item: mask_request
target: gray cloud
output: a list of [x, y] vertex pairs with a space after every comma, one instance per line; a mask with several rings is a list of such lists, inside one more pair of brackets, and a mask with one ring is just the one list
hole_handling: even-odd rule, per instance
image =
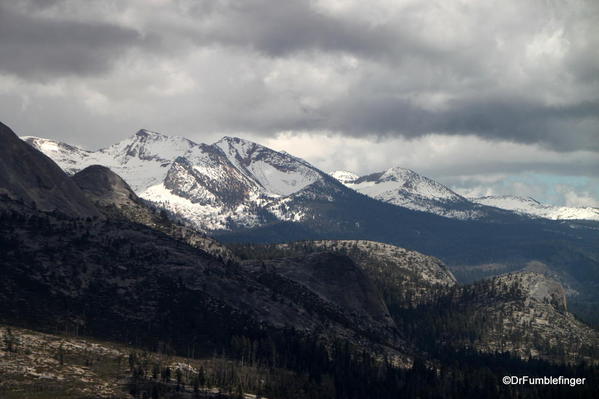
[[130, 49], [140, 47], [148, 49], [156, 46], [155, 39], [143, 37], [137, 30], [109, 23], [86, 21], [86, 22], [46, 16], [39, 12], [51, 7], [60, 1], [36, 1], [21, 5], [6, 3], [0, 5], [0, 70], [27, 79], [47, 81], [52, 78], [71, 75], [87, 75], [108, 72], [114, 63]]
[[[207, 142], [223, 134], [246, 135], [263, 142], [276, 138], [333, 136], [362, 141], [353, 151], [361, 151], [365, 143], [387, 143], [390, 151], [379, 157], [360, 156], [360, 169], [372, 163], [374, 170], [404, 162], [410, 167], [411, 158], [394, 158], [394, 145], [415, 145], [434, 133], [437, 141], [430, 148], [472, 136], [481, 139], [453, 157], [476, 158], [469, 165], [432, 158], [421, 171], [449, 179], [472, 167], [485, 174], [525, 172], [590, 175], [599, 158], [599, 3], [591, 1], [557, 2], [507, 0], [498, 4], [441, 0], [364, 1], [300, 0], [278, 1], [256, 0], [132, 0], [128, 1], [20, 0], [0, 2], [0, 118], [23, 134], [47, 136], [92, 147], [108, 145], [143, 127]], [[518, 143], [519, 161], [510, 163], [476, 157], [477, 152], [488, 143], [501, 147], [506, 143]], [[550, 159], [534, 156], [526, 163], [527, 153], [536, 154], [540, 148], [552, 152]], [[347, 147], [343, 157], [327, 154], [341, 165], [350, 154]], [[584, 163], [572, 156], [582, 149], [586, 151]]]
[[369, 97], [357, 94], [330, 105], [324, 113], [328, 128], [357, 135], [367, 132], [386, 135], [400, 134], [407, 137], [414, 137], [434, 132], [463, 135], [474, 134], [485, 138], [507, 140], [525, 143], [541, 143], [552, 148], [568, 151], [582, 148], [599, 150], [599, 101], [585, 101], [569, 105], [547, 105], [519, 98], [471, 98], [448, 101], [449, 109], [437, 111], [424, 109], [406, 99], [389, 96], [375, 96]]
[[[199, 8], [193, 15], [200, 19], [200, 23], [188, 32], [199, 44], [214, 43], [224, 45], [244, 47], [274, 57], [284, 57], [307, 51], [344, 52], [372, 58], [388, 58], [392, 55], [396, 57], [408, 55], [408, 51], [412, 53], [426, 54], [434, 51], [416, 40], [415, 36], [410, 38], [408, 33], [386, 25], [372, 25], [356, 19], [340, 18], [317, 11], [309, 1], [294, 0], [275, 2], [267, 0], [217, 1], [208, 11], [205, 6]], [[439, 49], [433, 52], [443, 52]]]

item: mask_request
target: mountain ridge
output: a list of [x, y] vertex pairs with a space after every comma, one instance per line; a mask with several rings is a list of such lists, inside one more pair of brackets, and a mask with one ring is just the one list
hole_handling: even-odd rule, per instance
[[484, 218], [493, 212], [493, 208], [516, 213], [523, 216], [535, 218], [545, 218], [551, 220], [584, 220], [599, 221], [599, 209], [590, 207], [573, 207], [546, 205], [541, 203], [530, 197], [525, 198], [512, 195], [477, 197], [466, 198], [434, 180], [421, 175], [412, 170], [400, 167], [393, 167], [384, 171], [360, 176], [352, 172], [339, 170], [328, 173], [348, 187], [376, 199], [393, 204], [411, 209], [425, 211], [447, 217], [467, 220]]
[[471, 201], [482, 205], [491, 206], [511, 211], [528, 216], [544, 218], [552, 220], [588, 220], [599, 221], [599, 208], [585, 207], [556, 206], [543, 204], [531, 197], [521, 197], [513, 195], [503, 195], [501, 196], [487, 196], [470, 198]]

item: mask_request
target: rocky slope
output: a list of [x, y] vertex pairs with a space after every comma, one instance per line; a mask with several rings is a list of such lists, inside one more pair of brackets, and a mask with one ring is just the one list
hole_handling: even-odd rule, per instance
[[234, 255], [226, 247], [207, 235], [175, 221], [164, 210], [158, 209], [137, 196], [125, 181], [109, 169], [99, 165], [92, 165], [75, 174], [73, 180], [90, 200], [95, 203], [98, 209], [110, 218], [121, 218], [147, 226], [209, 253], [224, 260], [235, 260]]
[[[250, 272], [252, 276], [282, 297], [302, 305], [309, 313], [328, 314], [340, 324], [346, 324], [354, 330], [363, 332], [364, 336], [387, 336], [390, 342], [399, 338], [396, 327], [376, 286], [361, 269], [345, 256], [324, 252], [317, 252], [301, 256], [256, 261], [250, 260], [242, 263], [242, 268]], [[334, 287], [330, 281], [335, 281]]]
[[228, 360], [218, 356], [204, 358], [180, 357], [164, 351], [144, 351], [132, 346], [85, 337], [56, 333], [50, 334], [8, 325], [0, 325], [0, 396], [7, 399], [26, 398], [53, 398], [68, 399], [97, 398], [116, 399], [138, 397], [156, 397], [164, 399], [220, 398], [255, 399], [258, 392], [265, 399], [272, 393], [282, 390], [293, 393], [299, 390], [298, 386], [307, 382], [299, 375], [293, 375], [297, 383], [287, 383], [287, 389], [283, 388], [278, 380], [288, 372], [282, 369], [262, 367], [252, 361]]
[[[475, 317], [488, 317], [492, 319], [478, 342], [474, 344], [476, 348], [487, 352], [500, 351], [507, 351], [518, 354], [521, 358], [532, 357], [541, 357], [553, 360], [576, 363], [582, 360], [595, 363], [599, 362], [599, 333], [582, 323], [567, 311], [565, 289], [557, 282], [539, 273], [521, 272], [497, 277], [491, 280], [480, 295], [475, 306]], [[503, 299], [493, 304], [492, 300], [497, 298]], [[491, 303], [486, 299], [491, 299]]]
[[[470, 348], [487, 353], [500, 353], [507, 352], [523, 359], [538, 358], [557, 363], [567, 363], [576, 364], [583, 361], [593, 364], [599, 364], [599, 332], [587, 326], [567, 311], [565, 291], [562, 285], [542, 274], [530, 272], [518, 272], [500, 276], [471, 285], [455, 287], [438, 298], [434, 308], [427, 305], [418, 307], [410, 313], [406, 312], [397, 314], [397, 319], [406, 322], [413, 320], [406, 334], [415, 338], [427, 335], [424, 340], [456, 349]], [[425, 315], [422, 319], [413, 319]], [[423, 330], [427, 324], [429, 330]]]
[[44, 211], [56, 211], [77, 217], [91, 217], [100, 215], [93, 205], [87, 200], [81, 191], [61, 169], [49, 158], [24, 143], [5, 125], [0, 122], [0, 194], [23, 201], [28, 205]]
[[386, 244], [364, 241], [309, 241], [271, 245], [236, 245], [231, 248], [242, 258], [259, 258], [267, 265], [277, 264], [276, 269], [292, 274], [295, 267], [284, 261], [284, 256], [295, 256], [325, 250], [349, 256], [378, 287], [397, 327], [421, 350], [436, 352], [440, 347], [454, 350], [474, 350], [486, 353], [508, 353], [523, 359], [536, 358], [558, 363], [576, 363], [582, 361], [599, 364], [599, 332], [584, 324], [567, 311], [566, 292], [560, 283], [544, 274], [533, 272], [511, 273], [470, 285], [457, 285], [454, 277], [438, 259]]
[[432, 301], [443, 289], [455, 286], [457, 282], [454, 276], [440, 260], [420, 253], [395, 246], [378, 242], [359, 240], [320, 240], [318, 241], [304, 241], [280, 244], [266, 245], [232, 245], [233, 251], [241, 258], [255, 258], [262, 259], [298, 256], [314, 252], [327, 251], [344, 255], [350, 257], [370, 278], [377, 286], [388, 306], [395, 308], [409, 308]]

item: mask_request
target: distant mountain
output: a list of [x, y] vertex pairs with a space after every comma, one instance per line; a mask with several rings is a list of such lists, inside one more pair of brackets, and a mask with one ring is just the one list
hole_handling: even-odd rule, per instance
[[587, 207], [576, 207], [552, 206], [543, 204], [530, 197], [525, 198], [516, 196], [484, 196], [486, 197], [471, 198], [471, 201], [480, 204], [499, 208], [516, 212], [525, 215], [533, 217], [539, 217], [554, 220], [592, 220], [599, 221], [599, 208]]
[[363, 194], [382, 201], [407, 208], [431, 213], [446, 217], [466, 220], [493, 217], [498, 209], [513, 212], [528, 217], [537, 217], [555, 220], [586, 220], [599, 221], [599, 209], [590, 207], [582, 208], [553, 206], [542, 204], [530, 197], [526, 198], [514, 196], [490, 196], [475, 198], [466, 198], [456, 193], [447, 187], [431, 179], [421, 175], [409, 169], [394, 167], [385, 171], [362, 176], [357, 175], [348, 171], [334, 171], [329, 174], [343, 184]]
[[330, 172], [329, 174], [333, 177], [339, 181], [344, 184], [350, 184], [352, 183], [360, 177], [356, 174], [352, 172], [340, 170], [338, 171]]
[[488, 215], [492, 211], [473, 203], [439, 183], [433, 180], [418, 174], [412, 170], [398, 167], [394, 167], [385, 171], [371, 174], [360, 177], [348, 171], [340, 171], [332, 172], [331, 175], [348, 187], [375, 199], [414, 210], [422, 211], [457, 219], [477, 219]]

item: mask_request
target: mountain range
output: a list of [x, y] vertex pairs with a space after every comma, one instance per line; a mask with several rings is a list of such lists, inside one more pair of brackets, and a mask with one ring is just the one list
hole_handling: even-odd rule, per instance
[[443, 185], [429, 178], [423, 176], [409, 169], [394, 167], [384, 171], [361, 176], [348, 171], [336, 171], [329, 173], [346, 186], [371, 197], [385, 202], [415, 210], [427, 212], [447, 217], [461, 219], [480, 219], [489, 216], [493, 211], [490, 207], [511, 211], [524, 216], [544, 218], [554, 220], [588, 220], [599, 221], [599, 208], [587, 207], [573, 207], [545, 205], [529, 197], [525, 198], [516, 196], [491, 196], [467, 198], [460, 195]]
[[[362, 239], [380, 241], [413, 249], [442, 258], [462, 281], [473, 281], [479, 278], [527, 268], [530, 262], [537, 262], [568, 287], [569, 295], [586, 300], [595, 296], [599, 273], [597, 269], [596, 222], [592, 220], [564, 220], [564, 212], [575, 218], [596, 216], [596, 209], [575, 209], [556, 213], [539, 204], [522, 208], [497, 199], [467, 199], [441, 184], [407, 169], [397, 167], [360, 177], [348, 172], [325, 173], [302, 159], [236, 137], [225, 137], [213, 144], [199, 144], [182, 137], [168, 136], [146, 130], [141, 130], [132, 136], [107, 148], [91, 151], [47, 139], [25, 136], [23, 140], [49, 157], [71, 175], [91, 165], [103, 165], [122, 177], [140, 198], [178, 218], [181, 222], [226, 242], [278, 242], [307, 239]], [[542, 210], [557, 221], [536, 216]]]
[[313, 196], [323, 198], [327, 196], [326, 190], [344, 189], [335, 180], [305, 162], [288, 154], [273, 151], [260, 145], [237, 138], [225, 137], [213, 145], [198, 144], [184, 138], [167, 136], [141, 129], [132, 137], [107, 148], [92, 152], [50, 140], [30, 137], [22, 138], [27, 142], [53, 159], [68, 173], [72, 174], [94, 164], [104, 165], [123, 177], [139, 196], [175, 213], [197, 228], [207, 231], [257, 227], [273, 221], [301, 221], [305, 216], [301, 207], [293, 204], [294, 197]]
[[[378, 397], [424, 397], [431, 387], [448, 395], [511, 393], [499, 383], [472, 386], [468, 381], [483, 373], [493, 380], [508, 372], [553, 373], [590, 376], [599, 360], [599, 334], [568, 312], [567, 289], [557, 279], [570, 275], [579, 286], [587, 289], [598, 280], [589, 279], [586, 286], [576, 272], [592, 277], [594, 226], [532, 220], [498, 210], [490, 222], [456, 220], [388, 204], [358, 193], [301, 160], [229, 137], [211, 146], [188, 144], [188, 157], [176, 156], [171, 162], [142, 145], [122, 146], [121, 168], [143, 168], [141, 162], [166, 170], [162, 183], [150, 179], [150, 173], [130, 183], [112, 168], [91, 164], [68, 176], [46, 155], [20, 140], [8, 127], [0, 123], [0, 273], [0, 322], [30, 337], [22, 328], [96, 338], [129, 345], [129, 366], [124, 376], [120, 358], [101, 366], [112, 371], [105, 391], [113, 396], [127, 387], [129, 395], [171, 397], [194, 394], [188, 389], [193, 376], [180, 371], [176, 387], [154, 362], [157, 355], [212, 358], [213, 364], [225, 364], [228, 377], [210, 381], [233, 397], [232, 380], [240, 392], [250, 386], [271, 398], [301, 397], [328, 398]], [[510, 273], [472, 284], [461, 284], [442, 259], [389, 243], [358, 239], [339, 239], [344, 235], [376, 235], [418, 243], [443, 252], [442, 236], [453, 246], [466, 237], [471, 239], [445, 253], [460, 251], [471, 257], [507, 248], [520, 257], [525, 253], [505, 237], [519, 230], [527, 249], [536, 248], [535, 258], [562, 256], [548, 266], [537, 260], [537, 269]], [[212, 193], [211, 201], [221, 201], [238, 210], [254, 195], [265, 202], [251, 210], [268, 223], [255, 228], [238, 229], [248, 220], [232, 216], [222, 237], [253, 238], [252, 242], [225, 245], [199, 231], [173, 208], [139, 197], [140, 184], [162, 185], [175, 197], [178, 190], [204, 207], [200, 193]], [[2, 334], [7, 370], [0, 370], [1, 389], [44, 392], [45, 385], [27, 385], [37, 380], [50, 349], [60, 370], [65, 362], [83, 374], [91, 368], [89, 357], [63, 358], [73, 349], [55, 345], [25, 344], [7, 327]], [[269, 209], [275, 202], [304, 213], [297, 221], [279, 220]], [[270, 377], [249, 383], [240, 376], [248, 366], [268, 370]], [[333, 238], [282, 243], [283, 238], [300, 234], [337, 236]], [[209, 172], [190, 160], [193, 154], [214, 162]], [[94, 374], [68, 387], [71, 393], [100, 377]], [[568, 269], [569, 246], [573, 246], [579, 271]], [[46, 384], [62, 384], [54, 372], [44, 372]], [[79, 152], [88, 160], [111, 151]], [[518, 397], [538, 397], [539, 392], [525, 390]], [[135, 137], [146, 141], [149, 134], [143, 131]], [[483, 232], [489, 234], [480, 241], [473, 240]], [[498, 244], [486, 247], [485, 239]], [[281, 180], [282, 171], [292, 176]], [[19, 368], [14, 358], [27, 365]]]
[[[109, 147], [95, 151], [89, 151], [64, 143], [36, 137], [22, 137], [25, 141], [57, 162], [67, 173], [73, 174], [92, 164], [104, 165], [123, 177], [138, 195], [176, 213], [198, 228], [206, 230], [228, 230], [261, 226], [273, 221], [302, 221], [307, 216], [303, 209], [295, 206], [295, 197], [305, 195], [327, 198], [327, 191], [338, 189], [320, 170], [306, 162], [287, 153], [274, 151], [258, 144], [234, 137], [224, 137], [213, 145], [198, 144], [184, 138], [167, 136], [142, 129], [133, 136]], [[529, 217], [537, 217], [555, 220], [599, 220], [599, 209], [549, 206], [542, 204], [533, 199], [514, 196], [489, 196], [477, 198], [466, 198], [437, 182], [406, 168], [394, 167], [387, 170], [362, 176], [346, 171], [336, 171], [329, 174], [351, 189], [378, 200], [410, 209], [458, 219], [492, 219], [497, 216], [497, 208]]]

